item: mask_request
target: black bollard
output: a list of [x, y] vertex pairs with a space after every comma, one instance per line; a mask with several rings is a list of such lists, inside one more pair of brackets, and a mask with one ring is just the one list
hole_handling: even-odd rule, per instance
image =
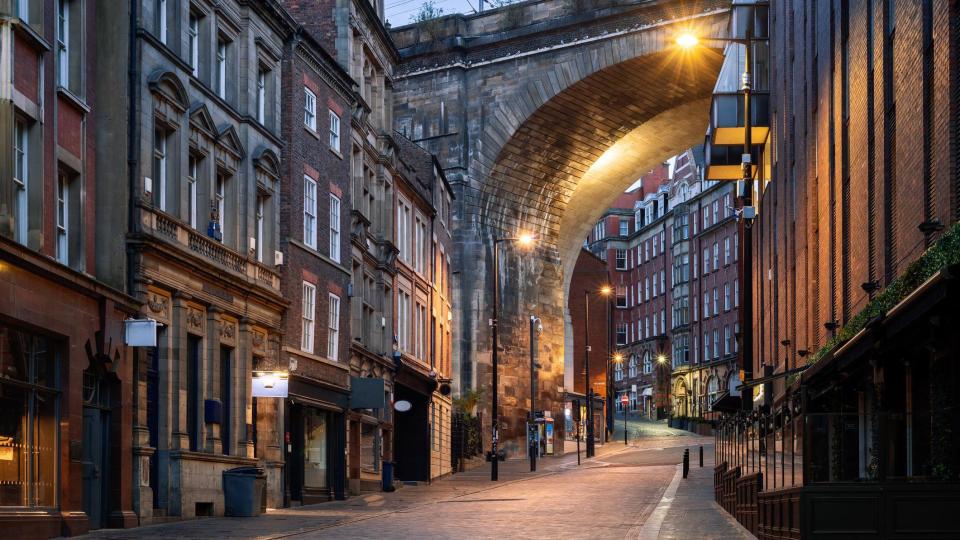
[[703, 446], [699, 446], [699, 465], [702, 469], [703, 466], [704, 454]]
[[688, 476], [689, 468], [689, 449], [685, 449], [684, 451], [682, 468], [683, 467], [683, 477], [685, 480]]

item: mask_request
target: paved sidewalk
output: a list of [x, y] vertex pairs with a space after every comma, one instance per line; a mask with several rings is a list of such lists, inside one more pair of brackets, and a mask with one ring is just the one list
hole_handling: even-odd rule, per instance
[[96, 530], [89, 538], [115, 539], [138, 538], [165, 539], [255, 538], [274, 539], [293, 537], [326, 538], [350, 538], [378, 540], [416, 538], [593, 538], [718, 538], [750, 538], [712, 502], [711, 468], [692, 469], [689, 480], [675, 480], [683, 447], [689, 447], [695, 456], [698, 445], [712, 444], [710, 437], [675, 437], [647, 438], [628, 447], [609, 443], [597, 448], [597, 456], [577, 466], [575, 454], [540, 459], [537, 472], [531, 474], [527, 460], [511, 460], [500, 464], [500, 482], [489, 481], [489, 465], [444, 478], [429, 485], [404, 486], [395, 493], [373, 493], [341, 501], [296, 508], [272, 510], [258, 518], [206, 518], [121, 530]]
[[714, 460], [711, 448], [708, 456], [705, 448], [704, 468], [699, 468], [698, 458], [691, 451], [691, 466], [687, 479], [683, 479], [679, 469], [677, 474], [681, 476], [676, 494], [667, 512], [657, 538], [662, 539], [678, 539], [729, 540], [754, 539], [755, 537], [714, 501], [713, 478]]

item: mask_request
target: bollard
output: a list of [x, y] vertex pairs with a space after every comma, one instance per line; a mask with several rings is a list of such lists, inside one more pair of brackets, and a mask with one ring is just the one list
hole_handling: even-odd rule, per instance
[[683, 477], [685, 480], [688, 476], [689, 468], [689, 449], [685, 449], [684, 451], [682, 468], [683, 467]]
[[699, 448], [699, 465], [701, 469], [703, 467], [704, 453], [703, 447], [702, 444]]

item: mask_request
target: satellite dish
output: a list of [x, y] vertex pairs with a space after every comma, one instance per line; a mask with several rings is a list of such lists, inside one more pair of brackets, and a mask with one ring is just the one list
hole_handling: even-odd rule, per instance
[[412, 407], [411, 403], [405, 400], [401, 400], [394, 403], [394, 408], [399, 412], [404, 412], [409, 411]]

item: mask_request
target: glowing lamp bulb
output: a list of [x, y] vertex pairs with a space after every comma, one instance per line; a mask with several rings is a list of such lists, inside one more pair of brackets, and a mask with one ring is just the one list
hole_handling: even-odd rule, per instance
[[687, 49], [691, 48], [697, 45], [699, 42], [698, 38], [694, 35], [690, 33], [685, 33], [680, 35], [676, 39], [676, 43], [681, 47]]

